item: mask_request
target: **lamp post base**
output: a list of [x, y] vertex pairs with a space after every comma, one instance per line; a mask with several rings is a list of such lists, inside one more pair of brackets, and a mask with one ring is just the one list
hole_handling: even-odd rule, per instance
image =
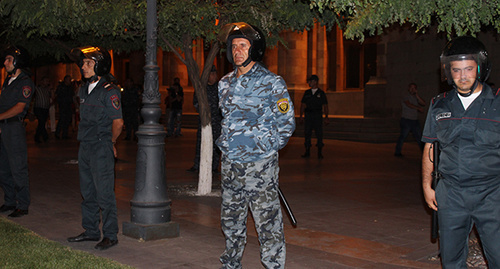
[[178, 237], [180, 231], [178, 223], [173, 222], [169, 222], [157, 224], [140, 224], [129, 222], [124, 222], [122, 232], [123, 230], [123, 235], [127, 236], [141, 240], [147, 241]]

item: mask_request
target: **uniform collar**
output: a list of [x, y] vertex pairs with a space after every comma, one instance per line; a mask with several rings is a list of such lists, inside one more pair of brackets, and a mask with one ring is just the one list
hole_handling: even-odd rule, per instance
[[[17, 77], [16, 76], [16, 81], [18, 79], [22, 79], [24, 77], [28, 75], [26, 74], [21, 70], [21, 71]], [[11, 75], [7, 77], [9, 78], [9, 79], [13, 76]]]
[[[257, 69], [258, 67], [259, 69], [261, 64], [260, 62], [256, 62], [249, 71], [244, 74], [243, 74], [238, 78], [243, 78], [243, 77], [252, 75]], [[237, 71], [238, 71], [236, 67], [231, 75], [231, 78], [237, 79], [237, 75], [236, 77]]]
[[486, 99], [494, 99], [495, 97], [495, 96], [491, 87], [485, 83], [483, 83], [482, 93], [481, 93], [479, 97], [481, 97], [481, 96]]
[[20, 81], [26, 77], [27, 77], [27, 74], [26, 74], [21, 70], [20, 74], [9, 84], [9, 82], [12, 77], [11, 75], [7, 76], [5, 80], [4, 81], [4, 85], [12, 85], [12, 83], [17, 83], [19, 81]]
[[[102, 86], [105, 82], [106, 82], [108, 81], [104, 78], [106, 77], [101, 77], [101, 78], [96, 85], [95, 88]], [[90, 82], [87, 82], [85, 85], [86, 89], [87, 87], [87, 90], [90, 84]]]

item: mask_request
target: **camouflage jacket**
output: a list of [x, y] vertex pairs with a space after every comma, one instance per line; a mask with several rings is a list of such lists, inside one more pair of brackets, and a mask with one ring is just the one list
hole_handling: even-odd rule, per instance
[[274, 74], [257, 62], [248, 73], [236, 78], [236, 70], [227, 74], [219, 81], [219, 103], [222, 113], [222, 132], [217, 141], [218, 145], [225, 157], [233, 161], [241, 163], [251, 162], [269, 157], [285, 146], [295, 129], [295, 118], [293, 105], [286, 87], [286, 83], [281, 77]]

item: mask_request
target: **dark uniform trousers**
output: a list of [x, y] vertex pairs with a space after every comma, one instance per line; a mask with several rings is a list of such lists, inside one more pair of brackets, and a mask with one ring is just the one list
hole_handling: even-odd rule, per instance
[[71, 104], [60, 104], [59, 107], [59, 120], [56, 129], [56, 133], [57, 135], [61, 135], [62, 138], [67, 138], [68, 136], [68, 130], [72, 120], [72, 111]]
[[48, 138], [48, 134], [46, 128], [46, 122], [49, 116], [49, 110], [48, 108], [34, 107], [34, 113], [38, 121], [38, 123], [35, 134], [35, 141], [39, 141], [41, 137], [45, 140], [49, 139]]
[[27, 210], [30, 204], [29, 180], [27, 155], [26, 132], [22, 120], [7, 122], [3, 121], [0, 125], [1, 132], [0, 135], [1, 139], [0, 148], [0, 182], [4, 192], [4, 197], [5, 205], [10, 206], [15, 206], [19, 209], [23, 210]]
[[83, 201], [81, 205], [82, 211], [82, 225], [85, 230], [86, 235], [100, 237], [100, 232], [99, 228], [100, 214], [102, 214], [103, 229], [103, 236], [113, 240], [117, 240], [118, 226], [115, 195], [114, 190], [114, 167], [115, 163], [113, 151], [113, 146], [111, 141], [94, 141], [90, 142], [86, 141], [81, 141], [78, 157], [81, 193], [83, 197]]
[[304, 131], [305, 129], [305, 146], [306, 148], [310, 148], [312, 144], [311, 143], [312, 132], [314, 129], [315, 135], [316, 133], [317, 142], [316, 146], [319, 148], [322, 148], [324, 144], [323, 143], [323, 124], [322, 111], [320, 110], [316, 112], [314, 111], [310, 112], [306, 111], [305, 114]]
[[438, 216], [441, 241], [440, 248], [443, 268], [451, 268], [455, 269], [462, 268], [467, 269], [466, 262], [468, 251], [468, 236], [472, 228], [473, 224], [475, 224], [480, 237], [489, 268], [500, 268], [500, 221], [500, 206], [500, 184], [486, 186], [464, 187], [456, 187], [444, 178], [438, 184], [436, 191], [436, 197], [438, 205]]

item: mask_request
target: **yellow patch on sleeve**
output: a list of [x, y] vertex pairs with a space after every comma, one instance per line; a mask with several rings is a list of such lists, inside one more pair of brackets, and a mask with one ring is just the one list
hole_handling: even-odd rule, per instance
[[284, 114], [288, 112], [290, 108], [289, 100], [285, 98], [284, 98], [277, 101], [277, 105], [280, 112]]

